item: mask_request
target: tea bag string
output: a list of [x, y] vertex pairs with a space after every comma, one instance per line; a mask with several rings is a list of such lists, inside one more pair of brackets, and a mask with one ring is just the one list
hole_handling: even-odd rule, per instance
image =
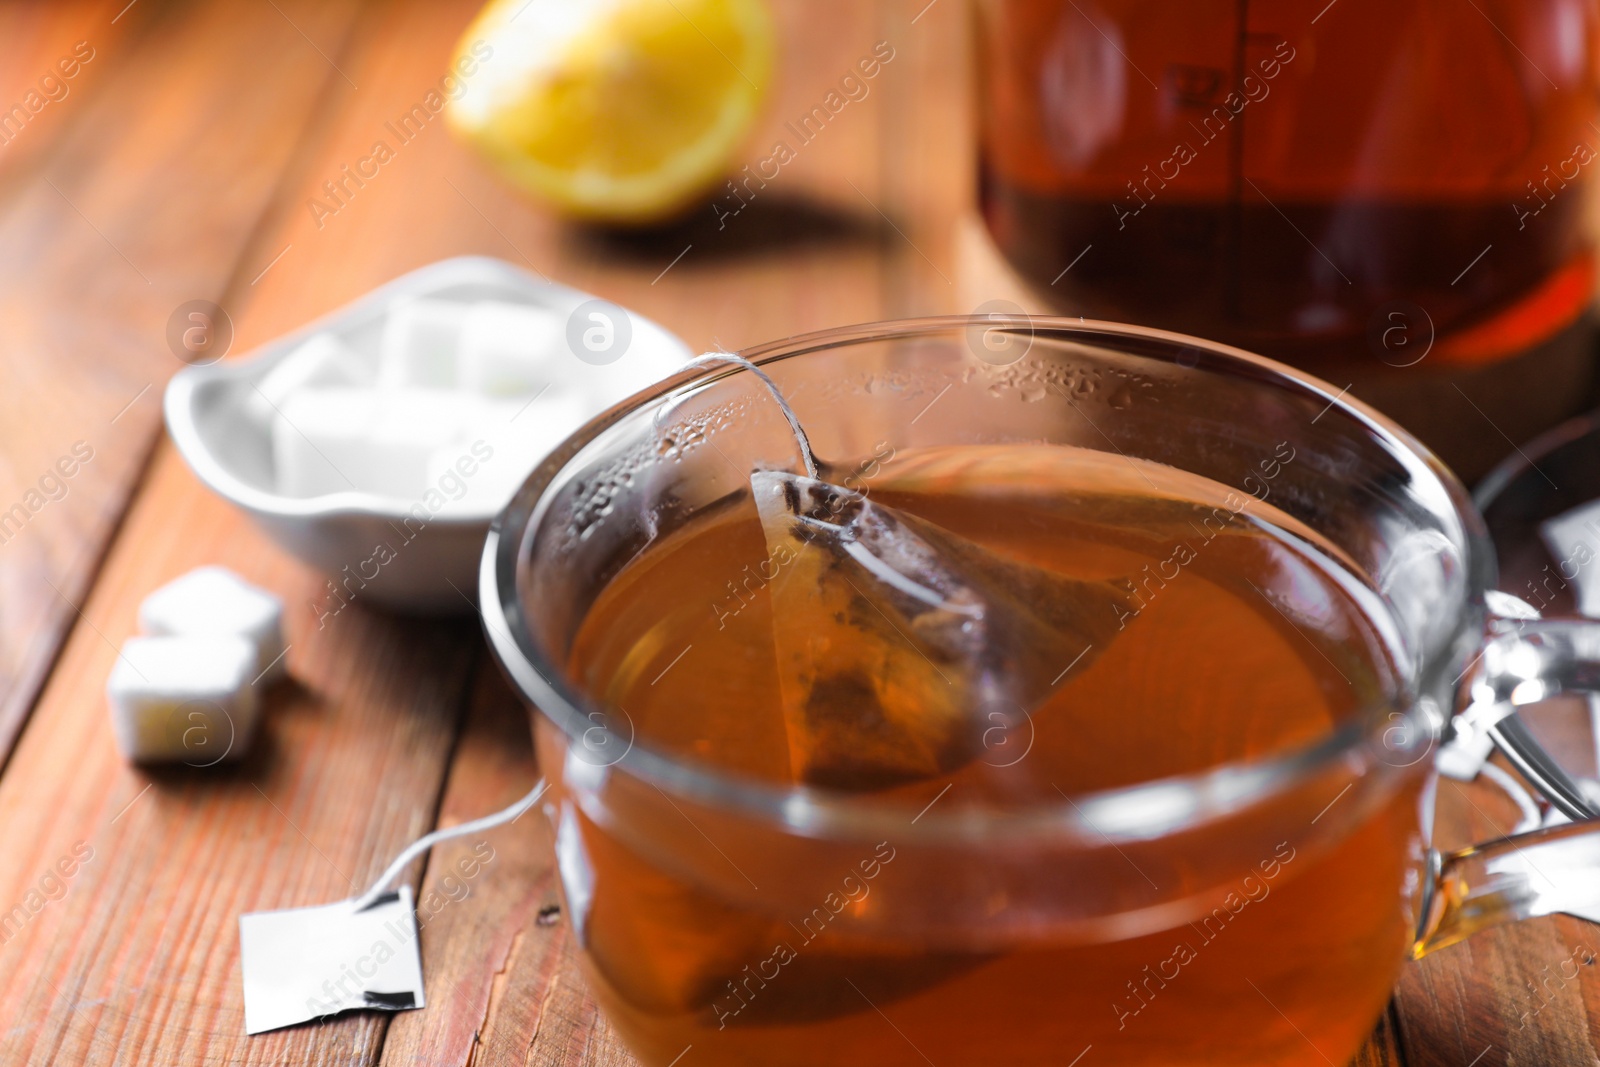
[[514, 821], [533, 806], [549, 787], [546, 780], [541, 777], [529, 793], [508, 807], [496, 813], [463, 824], [434, 831], [416, 840], [398, 855], [365, 893], [353, 902], [353, 910], [359, 912], [371, 906], [382, 896], [387, 886], [399, 876], [410, 862], [440, 842], [486, 830]]
[[[796, 515], [795, 520], [802, 528], [823, 531], [838, 538], [843, 551], [880, 580], [905, 593], [932, 606], [976, 618], [983, 618], [983, 610], [975, 605], [960, 604], [950, 601], [939, 593], [910, 579], [873, 554], [857, 541], [852, 531], [845, 525], [833, 523], [807, 515]], [[819, 479], [818, 468], [810, 442], [795, 413], [774, 382], [762, 369], [743, 357], [729, 353], [714, 352], [704, 354], [691, 361], [694, 366], [721, 363], [736, 365], [751, 371], [766, 385], [793, 431], [808, 477]]]
[[714, 364], [719, 363], [739, 366], [755, 374], [766, 386], [776, 401], [795, 437], [807, 475], [815, 480], [819, 475], [816, 459], [808, 438], [796, 415], [774, 381], [757, 365], [745, 358], [731, 353], [711, 352], [697, 357], [689, 362], [689, 366]]

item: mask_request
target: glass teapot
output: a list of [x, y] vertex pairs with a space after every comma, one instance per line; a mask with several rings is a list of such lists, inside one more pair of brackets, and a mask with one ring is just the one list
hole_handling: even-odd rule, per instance
[[[1483, 421], [1454, 394], [1454, 382], [1516, 441], [1573, 412], [1590, 373], [1588, 312], [1595, 286], [1591, 201], [1597, 149], [1597, 10], [1588, 0], [1321, 0], [978, 0], [980, 198], [984, 218], [1002, 254], [1064, 311], [1182, 330], [1297, 364], [1353, 390], [1417, 432], [1461, 471], [1475, 478], [1496, 458], [1502, 439], [1474, 444]], [[1503, 367], [1526, 356], [1546, 388], [1529, 391]], [[1441, 396], [1467, 434], [1436, 416]]]

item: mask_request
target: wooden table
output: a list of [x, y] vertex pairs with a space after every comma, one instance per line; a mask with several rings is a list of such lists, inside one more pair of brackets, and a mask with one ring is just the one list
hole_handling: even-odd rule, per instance
[[[787, 0], [777, 4], [787, 50], [759, 145], [764, 147], [882, 39], [896, 50], [867, 99], [854, 103], [742, 213], [719, 224], [711, 209], [666, 232], [619, 238], [568, 227], [499, 184], [435, 121], [333, 215], [317, 218], [308, 202], [435, 84], [477, 0], [64, 1], [0, 6], [0, 103], [18, 101], [66, 56], [79, 59], [75, 72], [0, 148], [0, 512], [19, 500], [79, 441], [94, 457], [0, 547], [0, 913], [22, 902], [29, 918], [0, 942], [0, 1063], [621, 1064], [632, 1062], [586, 993], [557, 907], [545, 831], [534, 818], [489, 834], [495, 860], [422, 930], [429, 1008], [393, 1016], [364, 1013], [251, 1039], [244, 1037], [236, 920], [240, 912], [334, 901], [365, 885], [414, 836], [502, 807], [536, 777], [524, 714], [490, 662], [475, 620], [409, 621], [356, 605], [319, 630], [312, 606], [323, 582], [201, 487], [161, 434], [161, 387], [180, 365], [164, 339], [169, 317], [182, 302], [210, 299], [229, 311], [241, 353], [421, 264], [463, 252], [496, 255], [642, 311], [701, 347], [738, 347], [798, 331], [895, 316], [968, 310], [1008, 287], [971, 215], [964, 11], [961, 0]], [[259, 746], [240, 766], [151, 772], [126, 765], [112, 746], [102, 688], [142, 595], [198, 563], [222, 563], [287, 597], [292, 681], [271, 693]], [[1411, 967], [1360, 1063], [1468, 1065], [1596, 1063], [1600, 978], [1545, 981], [1598, 931], [1559, 917], [1491, 932]], [[1445, 814], [1461, 839], [1507, 825], [1511, 810], [1491, 792], [1474, 790], [1472, 805], [1445, 787]], [[474, 840], [442, 846], [413, 878], [424, 896]], [[46, 876], [74, 847], [93, 854], [64, 884]]]

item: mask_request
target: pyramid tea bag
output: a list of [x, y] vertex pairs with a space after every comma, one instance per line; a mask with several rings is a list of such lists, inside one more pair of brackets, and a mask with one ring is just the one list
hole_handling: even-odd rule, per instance
[[1006, 558], [919, 517], [869, 501], [864, 494], [824, 480], [804, 427], [770, 375], [744, 357], [715, 351], [692, 360], [690, 365], [724, 363], [749, 371], [769, 390], [794, 437], [806, 474], [758, 470], [750, 480], [774, 574], [771, 583], [773, 634], [791, 769], [799, 781], [846, 790], [879, 789], [947, 774], [984, 753], [998, 727], [1002, 735], [1026, 718], [1069, 673], [1087, 666], [1116, 633], [1130, 609], [1130, 594], [1111, 582], [1075, 580]]
[[993, 730], [1021, 722], [1070, 671], [1085, 668], [1116, 632], [1129, 595], [1110, 582], [1076, 580], [1006, 558], [921, 518], [871, 501], [865, 495], [812, 477], [770, 471], [753, 474], [751, 484], [776, 575], [772, 583], [774, 637], [792, 769], [799, 781], [852, 790], [882, 788], [948, 773], [983, 755]]

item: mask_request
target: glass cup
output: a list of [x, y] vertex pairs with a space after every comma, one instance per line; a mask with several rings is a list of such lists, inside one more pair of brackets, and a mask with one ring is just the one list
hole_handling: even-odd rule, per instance
[[538, 467], [494, 526], [483, 554], [480, 590], [489, 637], [501, 663], [531, 705], [566, 909], [594, 996], [642, 1062], [713, 1064], [1070, 1064], [1203, 1063], [1345, 1063], [1371, 1031], [1407, 959], [1512, 918], [1596, 907], [1600, 836], [1579, 822], [1442, 856], [1430, 846], [1434, 748], [1469, 704], [1475, 729], [1490, 729], [1522, 704], [1595, 681], [1600, 641], [1593, 626], [1550, 620], [1494, 589], [1494, 557], [1477, 512], [1456, 479], [1404, 431], [1319, 380], [1254, 355], [1180, 335], [1108, 323], [1022, 317], [929, 319], [855, 327], [789, 339], [745, 352], [791, 401], [819, 456], [869, 456], [886, 441], [900, 448], [1045, 441], [1170, 465], [1272, 504], [1342, 552], [1395, 651], [1394, 677], [1379, 699], [1327, 733], [1286, 752], [1020, 807], [905, 802], [755, 780], [640, 736], [626, 710], [595, 699], [568, 670], [575, 634], [600, 592], [648, 545], [746, 494], [752, 467], [793, 468], [795, 441], [775, 403], [747, 368], [692, 367], [593, 419]]

